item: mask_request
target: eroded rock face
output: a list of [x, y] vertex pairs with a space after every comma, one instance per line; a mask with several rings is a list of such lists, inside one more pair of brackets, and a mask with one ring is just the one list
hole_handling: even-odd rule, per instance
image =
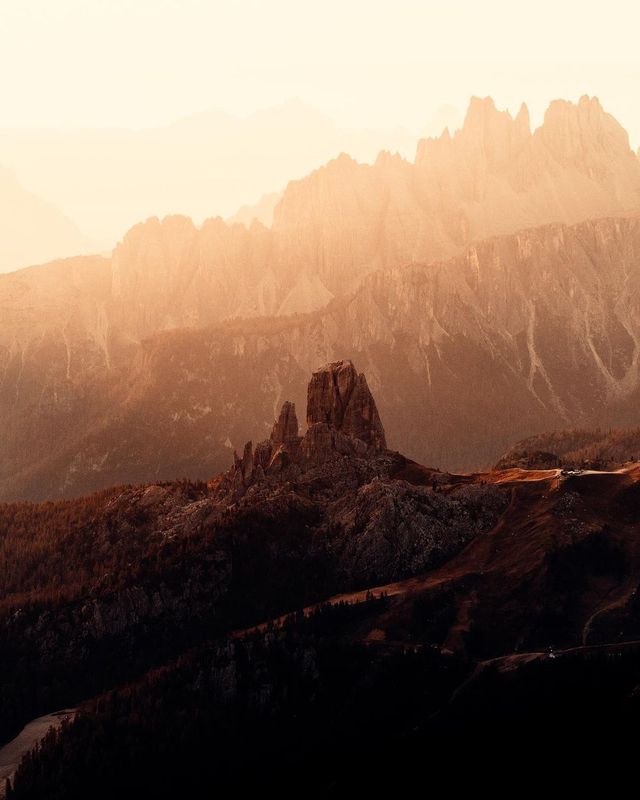
[[270, 438], [271, 444], [275, 446], [284, 445], [290, 445], [297, 442], [299, 438], [299, 427], [294, 403], [287, 401], [283, 404], [278, 420], [274, 424]]
[[355, 370], [352, 363], [348, 361], [342, 361], [328, 364], [314, 372], [308, 386], [307, 397], [307, 424], [310, 428], [314, 423], [327, 423], [337, 428], [341, 428], [345, 410], [356, 378]]
[[325, 422], [319, 422], [313, 424], [308, 430], [302, 442], [302, 450], [304, 457], [308, 462], [315, 463], [325, 462], [337, 455], [366, 457], [368, 449], [367, 445], [361, 440], [347, 435], [330, 424]]
[[374, 399], [368, 387], [365, 375], [362, 373], [357, 376], [343, 420], [342, 430], [352, 437], [363, 441], [376, 451], [386, 449], [386, 439], [385, 434]]
[[386, 450], [386, 438], [376, 405], [364, 375], [358, 374], [350, 359], [326, 364], [314, 372], [308, 386], [307, 397], [307, 432], [303, 438], [299, 436], [295, 403], [285, 401], [274, 425], [269, 439], [258, 444], [254, 450], [251, 442], [246, 443], [242, 459], [235, 454], [232, 479], [236, 492], [241, 492], [252, 483], [260, 480], [268, 473], [279, 473], [291, 466], [301, 470], [344, 455], [364, 458]]
[[364, 374], [358, 374], [352, 362], [347, 360], [327, 364], [314, 372], [308, 387], [307, 400], [307, 423], [310, 429], [317, 423], [325, 423], [346, 435], [364, 442], [375, 450], [386, 450], [385, 435], [373, 397], [369, 389]]

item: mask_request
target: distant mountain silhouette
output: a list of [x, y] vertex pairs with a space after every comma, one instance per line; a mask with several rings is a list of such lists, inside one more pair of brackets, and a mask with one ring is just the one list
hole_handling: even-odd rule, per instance
[[447, 258], [477, 239], [553, 222], [573, 223], [592, 218], [640, 212], [640, 161], [630, 149], [627, 134], [595, 99], [582, 98], [579, 103], [552, 102], [543, 125], [532, 135], [525, 106], [514, 120], [508, 113], [497, 111], [491, 99], [472, 99], [462, 130], [419, 143], [415, 164], [382, 152], [373, 165], [361, 164], [344, 154], [302, 179], [290, 182], [274, 210], [271, 232], [256, 224], [247, 231], [208, 219], [200, 229], [183, 218], [149, 221], [130, 230], [114, 253], [115, 288], [124, 318], [136, 336], [161, 328], [209, 324], [223, 318], [309, 311], [326, 305], [329, 299], [353, 291], [362, 277], [372, 271]]
[[90, 251], [94, 246], [81, 233], [72, 221], [61, 212], [56, 206], [43, 200], [23, 187], [13, 172], [0, 166], [0, 272], [7, 272], [33, 264], [43, 263], [62, 256]]
[[254, 220], [267, 227], [272, 227], [273, 219], [275, 208], [282, 196], [282, 192], [273, 192], [264, 195], [254, 204], [245, 204], [233, 215], [227, 219], [228, 224], [240, 223], [249, 227]]
[[[0, 160], [14, 169], [35, 191], [61, 205], [102, 250], [111, 249], [128, 227], [147, 217], [181, 213], [200, 221], [212, 215], [231, 216], [242, 206], [268, 193], [282, 190], [291, 178], [301, 177], [344, 149], [363, 160], [372, 160], [381, 148], [411, 153], [415, 148], [415, 137], [404, 131], [342, 130], [331, 118], [296, 99], [277, 107], [266, 109], [240, 119], [215, 109], [198, 113], [161, 127], [138, 130], [115, 128], [58, 130], [38, 129], [0, 130]], [[73, 249], [59, 255], [75, 255]]]

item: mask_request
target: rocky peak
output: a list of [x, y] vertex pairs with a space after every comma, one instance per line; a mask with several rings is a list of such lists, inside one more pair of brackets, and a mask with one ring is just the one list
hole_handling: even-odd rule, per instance
[[577, 104], [563, 100], [554, 100], [545, 113], [544, 122], [540, 132], [546, 146], [553, 154], [555, 158], [561, 161], [577, 162], [581, 164], [591, 162], [597, 155], [606, 157], [607, 161], [612, 161], [616, 155], [629, 156], [630, 150], [627, 133], [613, 117], [606, 113], [596, 97], [582, 96]]
[[463, 128], [468, 128], [476, 126], [481, 126], [486, 123], [487, 119], [498, 116], [507, 112], [501, 112], [496, 108], [494, 100], [489, 96], [482, 98], [475, 96], [471, 96], [469, 104], [463, 125]]
[[476, 173], [481, 177], [487, 170], [500, 172], [509, 168], [522, 151], [530, 143], [531, 135], [529, 115], [526, 105], [522, 105], [515, 119], [506, 111], [498, 110], [491, 97], [480, 98], [472, 97], [462, 127], [451, 136], [447, 130], [437, 139], [423, 139], [418, 144], [415, 164], [418, 169], [432, 171], [439, 184], [449, 183], [458, 176]]
[[235, 454], [233, 467], [230, 475], [236, 496], [241, 495], [248, 486], [261, 480], [267, 475], [280, 473], [291, 468], [299, 470], [326, 462], [341, 456], [369, 457], [386, 450], [386, 439], [374, 399], [369, 389], [364, 374], [358, 374], [352, 362], [345, 360], [327, 364], [314, 372], [308, 385], [307, 416], [308, 429], [303, 439], [298, 435], [298, 422], [294, 404], [288, 401], [283, 404], [278, 418], [275, 422], [269, 439], [258, 444], [254, 450], [251, 442], [246, 443], [242, 458]]
[[386, 450], [386, 440], [375, 402], [368, 387], [364, 373], [358, 374], [350, 359], [327, 364], [313, 373], [307, 392], [307, 424], [309, 428], [318, 423], [325, 423], [346, 435], [364, 442], [375, 450]]
[[527, 106], [523, 101], [515, 119], [515, 124], [519, 134], [524, 138], [530, 138], [531, 134], [530, 114]]
[[270, 441], [273, 446], [290, 445], [299, 440], [299, 430], [297, 417], [295, 408], [295, 404], [286, 400], [282, 407], [278, 418], [275, 422], [271, 434]]

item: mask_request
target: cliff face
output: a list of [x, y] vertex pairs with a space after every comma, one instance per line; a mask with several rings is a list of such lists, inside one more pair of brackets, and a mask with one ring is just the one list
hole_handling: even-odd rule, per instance
[[[299, 409], [305, 407], [308, 375], [321, 363], [351, 357], [365, 373], [382, 415], [388, 444], [424, 462], [457, 469], [493, 463], [513, 442], [540, 431], [577, 425], [632, 424], [638, 418], [640, 331], [640, 218], [594, 221], [570, 227], [553, 225], [472, 245], [461, 255], [445, 262], [377, 273], [367, 279], [358, 292], [323, 311], [288, 320], [245, 320], [202, 330], [161, 332], [143, 342], [111, 345], [109, 369], [102, 349], [88, 339], [72, 346], [70, 361], [62, 339], [55, 345], [45, 337], [39, 347], [3, 349], [3, 407], [2, 494], [5, 498], [71, 495], [116, 483], [181, 476], [205, 477], [227, 466], [234, 448], [240, 452], [248, 438], [266, 439], [285, 398]], [[317, 390], [343, 397], [321, 374], [317, 379]]]
[[219, 218], [207, 220], [199, 230], [188, 217], [173, 216], [160, 220], [154, 218], [131, 229], [114, 251], [112, 261], [112, 288], [109, 307], [112, 324], [118, 329], [139, 339], [158, 329], [182, 327], [201, 327], [231, 316], [260, 316], [273, 314], [277, 309], [276, 282], [272, 274], [271, 235], [268, 229], [256, 222], [248, 229], [239, 224], [229, 226]]
[[385, 434], [378, 413], [375, 402], [367, 384], [365, 375], [357, 373], [352, 362], [348, 360], [329, 364], [314, 372], [307, 391], [307, 424], [310, 430], [314, 425], [327, 425], [341, 432], [346, 436], [362, 441], [372, 450], [382, 450], [386, 448]]

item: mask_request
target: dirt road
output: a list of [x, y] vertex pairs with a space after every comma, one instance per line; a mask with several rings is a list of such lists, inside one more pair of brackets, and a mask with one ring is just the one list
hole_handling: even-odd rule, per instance
[[37, 718], [28, 723], [15, 738], [0, 748], [0, 798], [4, 798], [5, 792], [6, 778], [12, 778], [23, 755], [40, 742], [51, 728], [60, 726], [64, 720], [71, 719], [75, 713], [75, 709], [66, 709]]

